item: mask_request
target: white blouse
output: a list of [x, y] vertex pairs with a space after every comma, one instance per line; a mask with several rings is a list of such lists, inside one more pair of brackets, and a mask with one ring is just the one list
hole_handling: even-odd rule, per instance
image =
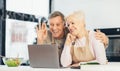
[[[106, 59], [106, 54], [104, 45], [101, 41], [96, 39], [95, 36], [95, 32], [94, 31], [90, 31], [89, 34], [89, 47], [91, 52], [95, 58], [97, 60], [93, 60], [96, 61], [101, 64], [106, 64], [107, 58]], [[61, 63], [63, 67], [66, 67], [72, 64], [72, 57], [70, 52], [70, 48], [72, 44], [71, 42], [71, 45], [64, 45], [64, 48], [61, 55]], [[86, 45], [86, 38], [84, 37], [80, 39], [77, 39], [75, 42], [74, 48], [75, 47], [81, 47]]]

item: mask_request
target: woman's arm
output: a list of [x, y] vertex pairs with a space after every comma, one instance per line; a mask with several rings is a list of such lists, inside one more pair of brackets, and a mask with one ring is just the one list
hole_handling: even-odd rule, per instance
[[71, 51], [72, 41], [73, 41], [75, 37], [73, 36], [69, 33], [68, 33], [65, 43], [64, 48], [61, 55], [61, 63], [63, 67], [67, 67], [71, 65], [72, 63], [72, 58]]
[[72, 59], [70, 50], [70, 46], [65, 45], [61, 55], [61, 63], [63, 67], [67, 67], [71, 65], [72, 63]]
[[90, 35], [91, 40], [90, 38], [91, 41], [92, 39], [91, 43], [92, 41], [92, 47], [94, 52], [95, 58], [96, 56], [96, 61], [98, 61], [98, 63], [102, 64], [106, 64], [107, 62], [106, 54], [105, 50], [105, 46], [104, 45], [101, 41], [96, 39], [94, 33]]

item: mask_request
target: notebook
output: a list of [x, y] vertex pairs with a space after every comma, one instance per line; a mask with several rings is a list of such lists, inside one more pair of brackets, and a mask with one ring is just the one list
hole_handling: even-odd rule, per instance
[[55, 45], [28, 45], [28, 49], [30, 64], [30, 66], [34, 68], [61, 68], [59, 60], [58, 47]]

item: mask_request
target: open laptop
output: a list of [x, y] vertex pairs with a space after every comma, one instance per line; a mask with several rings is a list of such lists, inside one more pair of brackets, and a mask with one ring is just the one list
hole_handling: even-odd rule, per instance
[[30, 66], [34, 68], [61, 68], [60, 64], [59, 59], [58, 47], [55, 45], [28, 45], [28, 49], [30, 64]]

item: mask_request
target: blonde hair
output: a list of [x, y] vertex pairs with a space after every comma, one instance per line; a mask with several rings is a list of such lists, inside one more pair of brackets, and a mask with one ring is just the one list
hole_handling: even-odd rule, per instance
[[70, 18], [73, 18], [79, 20], [83, 20], [84, 24], [83, 22], [85, 28], [86, 24], [85, 26], [85, 15], [83, 11], [81, 10], [78, 11], [75, 11], [66, 17], [66, 20]]
[[84, 12], [81, 10], [77, 11], [76, 11], [67, 16], [66, 19], [70, 17], [74, 17], [78, 19], [84, 18], [85, 16]]
[[78, 11], [73, 12], [73, 16], [76, 18], [80, 19], [85, 17], [85, 15], [83, 11], [80, 10]]

